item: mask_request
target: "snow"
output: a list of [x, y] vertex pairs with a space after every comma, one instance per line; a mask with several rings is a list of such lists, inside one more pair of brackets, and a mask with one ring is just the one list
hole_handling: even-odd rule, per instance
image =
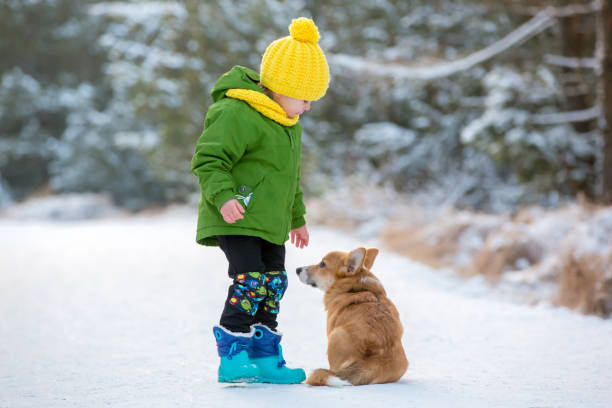
[[125, 3], [127, 2], [111, 3], [97, 3], [90, 7], [90, 15], [98, 15], [120, 17], [126, 17], [135, 24], [143, 24], [150, 23], [152, 19], [160, 19], [164, 16], [171, 15], [177, 18], [185, 18], [187, 14], [185, 7], [178, 2], [158, 2], [140, 1], [142, 2]]
[[118, 216], [120, 212], [112, 203], [110, 197], [104, 194], [84, 193], [70, 193], [72, 194], [53, 195], [31, 199], [18, 204], [14, 204], [0, 211], [0, 216], [22, 221], [41, 220], [72, 221], [106, 217], [112, 215]]
[[[609, 407], [612, 403], [612, 322], [543, 304], [531, 308], [497, 296], [481, 279], [463, 280], [410, 261], [383, 248], [373, 269], [399, 310], [405, 330], [403, 342], [411, 366], [399, 383], [358, 387], [313, 388], [306, 385], [233, 385], [216, 383], [217, 355], [211, 328], [217, 321], [229, 282], [225, 258], [218, 248], [203, 248], [194, 243], [195, 209], [177, 209], [155, 215], [62, 222], [0, 218], [0, 363], [0, 408], [88, 406], [156, 407], [185, 406], [214, 407], [241, 406], [286, 406], [298, 401], [302, 407], [362, 407], [385, 406], [420, 407]], [[310, 227], [311, 245], [302, 251], [288, 246], [289, 290], [282, 303], [279, 329], [284, 333], [283, 348], [288, 365], [307, 369], [327, 368], [325, 322], [321, 292], [299, 282], [293, 271], [299, 266], [316, 263], [327, 251], [377, 245], [330, 229]]]

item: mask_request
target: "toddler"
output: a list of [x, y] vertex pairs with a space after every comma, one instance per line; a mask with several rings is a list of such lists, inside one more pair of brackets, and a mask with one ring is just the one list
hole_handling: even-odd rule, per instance
[[207, 112], [203, 132], [198, 141], [192, 163], [192, 171], [197, 176], [201, 189], [196, 240], [202, 245], [220, 246], [229, 262], [228, 274], [232, 281], [218, 326], [213, 327], [220, 359], [219, 382], [244, 382], [299, 383], [305, 379], [304, 370], [287, 368], [280, 344], [281, 334], [276, 331], [279, 303], [287, 288], [287, 275], [285, 269], [285, 243], [290, 235], [292, 243], [301, 248], [308, 245], [309, 236], [304, 217], [305, 211], [300, 185], [301, 127], [299, 116], [310, 109], [311, 102], [323, 97], [329, 85], [329, 69], [324, 55], [318, 43], [319, 33], [313, 21], [304, 17], [293, 20], [289, 28], [290, 35], [272, 42], [263, 55], [259, 73], [245, 67], [235, 66], [217, 81], [212, 92], [214, 103]]

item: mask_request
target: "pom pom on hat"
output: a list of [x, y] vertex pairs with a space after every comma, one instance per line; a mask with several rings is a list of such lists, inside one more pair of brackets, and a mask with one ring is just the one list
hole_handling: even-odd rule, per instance
[[299, 19], [294, 19], [289, 27], [289, 31], [292, 38], [296, 40], [305, 42], [316, 43], [319, 41], [320, 37], [318, 30], [313, 20], [303, 17], [297, 18]]
[[318, 43], [320, 37], [318, 29], [312, 19], [301, 17], [293, 20], [289, 28], [290, 35], [279, 39], [271, 43], [267, 48], [262, 59], [260, 69], [261, 84], [274, 92], [298, 99], [312, 101], [320, 99], [325, 94], [328, 87], [330, 78], [328, 65], [324, 54]]

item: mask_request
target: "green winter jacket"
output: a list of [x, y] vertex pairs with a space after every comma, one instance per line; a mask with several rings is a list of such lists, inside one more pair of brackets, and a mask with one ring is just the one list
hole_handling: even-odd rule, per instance
[[[302, 191], [300, 187], [301, 124], [285, 127], [261, 114], [244, 101], [227, 97], [226, 92], [231, 88], [247, 89], [263, 92], [258, 86], [259, 76], [255, 71], [236, 65], [218, 80], [212, 91], [213, 103], [206, 116], [203, 132], [199, 138], [192, 161], [192, 172], [198, 179], [201, 189], [196, 239], [199, 244], [213, 246], [218, 245], [217, 235], [246, 235], [260, 237], [272, 243], [281, 245], [286, 242], [290, 230], [305, 225], [305, 207], [302, 200]], [[225, 222], [219, 210], [224, 203], [233, 198], [237, 198], [245, 209], [244, 218], [230, 224]]]

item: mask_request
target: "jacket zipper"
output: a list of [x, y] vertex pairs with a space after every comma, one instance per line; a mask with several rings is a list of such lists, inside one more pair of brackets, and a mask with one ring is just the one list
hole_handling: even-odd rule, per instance
[[294, 144], [293, 139], [289, 130], [285, 129], [285, 131], [288, 136], [290, 140], [291, 149], [294, 150]]
[[[288, 222], [284, 223], [284, 230], [290, 233], [291, 229], [292, 217], [292, 206], [289, 206], [288, 210], [289, 218]], [[284, 129], [289, 138], [291, 147], [291, 150], [294, 150], [294, 142], [291, 133], [288, 129]], [[293, 154], [291, 156], [291, 167], [294, 168], [296, 167], [295, 162], [295, 158]], [[293, 197], [289, 196], [287, 201], [290, 203]]]

